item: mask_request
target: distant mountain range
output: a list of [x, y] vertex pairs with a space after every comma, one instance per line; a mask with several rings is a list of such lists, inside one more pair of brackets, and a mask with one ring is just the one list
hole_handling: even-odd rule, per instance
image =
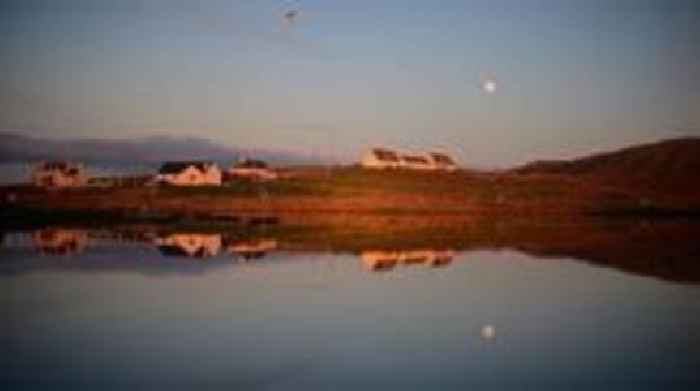
[[56, 139], [23, 135], [11, 132], [0, 132], [0, 162], [6, 163], [15, 162], [27, 162], [41, 160], [68, 160], [92, 163], [159, 163], [164, 161], [187, 160], [233, 161], [241, 157], [249, 157], [277, 163], [309, 163], [312, 159], [306, 156], [289, 152], [261, 149], [235, 148], [217, 144], [205, 139], [197, 138], [180, 138], [165, 136], [157, 136], [131, 140], [121, 139]]
[[688, 186], [698, 186], [700, 182], [700, 138], [679, 138], [652, 143], [634, 146], [611, 152], [597, 154], [573, 160], [563, 161], [536, 161], [517, 168], [513, 171], [524, 174], [551, 174], [584, 175], [608, 178], [615, 178], [620, 180], [653, 181], [660, 183], [667, 183], [684, 184]]

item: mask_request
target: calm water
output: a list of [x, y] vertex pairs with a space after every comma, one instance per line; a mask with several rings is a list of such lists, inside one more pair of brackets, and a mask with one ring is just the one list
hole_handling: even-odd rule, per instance
[[339, 253], [288, 250], [272, 237], [246, 242], [227, 241], [217, 234], [150, 236], [117, 240], [110, 233], [66, 230], [4, 234], [0, 266], [0, 307], [5, 315], [0, 330], [0, 389], [263, 389], [267, 390], [314, 389], [500, 389], [672, 389], [700, 387], [700, 284], [673, 282], [599, 266], [571, 258], [540, 258], [513, 250], [459, 251], [429, 248]]

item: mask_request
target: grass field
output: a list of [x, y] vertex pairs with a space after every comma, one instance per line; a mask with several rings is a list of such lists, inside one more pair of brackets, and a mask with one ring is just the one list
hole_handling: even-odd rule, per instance
[[700, 197], [678, 193], [668, 194], [650, 187], [632, 187], [588, 176], [550, 174], [486, 173], [461, 170], [453, 173], [392, 170], [388, 171], [364, 170], [356, 167], [316, 168], [291, 169], [282, 180], [266, 182], [235, 181], [218, 187], [95, 187], [49, 190], [28, 187], [1, 189], [4, 208], [44, 209], [55, 212], [59, 210], [116, 212], [120, 215], [199, 215], [224, 216], [261, 213], [362, 213], [389, 214], [463, 214], [478, 215], [489, 214], [537, 216], [595, 214], [659, 214], [692, 214], [700, 210]]

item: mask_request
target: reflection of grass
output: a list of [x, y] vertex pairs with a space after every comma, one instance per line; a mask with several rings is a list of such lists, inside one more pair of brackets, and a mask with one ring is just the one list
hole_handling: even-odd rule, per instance
[[[58, 213], [16, 210], [13, 216], [8, 215], [6, 210], [0, 209], [3, 225], [0, 230], [23, 228], [41, 228], [52, 225], [64, 228], [105, 228], [119, 232], [119, 237], [145, 238], [174, 233], [219, 233], [229, 242], [263, 239], [276, 239], [282, 250], [350, 252], [359, 253], [365, 250], [410, 250], [414, 249], [455, 250], [516, 250], [540, 257], [573, 258], [611, 266], [638, 273], [681, 281], [700, 281], [700, 265], [697, 261], [699, 246], [697, 240], [700, 224], [697, 220], [681, 217], [659, 220], [630, 218], [620, 219], [594, 218], [577, 218], [570, 216], [532, 218], [511, 218], [473, 217], [461, 215], [371, 214], [362, 215], [350, 213], [342, 215], [329, 214], [280, 216], [280, 224], [250, 224], [245, 222], [182, 216], [139, 216], [111, 212], [102, 214], [62, 211]], [[24, 225], [20, 227], [7, 225], [8, 217], [18, 218]]]

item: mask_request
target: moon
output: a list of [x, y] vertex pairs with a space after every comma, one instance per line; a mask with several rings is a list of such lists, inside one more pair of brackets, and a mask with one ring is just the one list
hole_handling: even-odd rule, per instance
[[485, 93], [489, 94], [493, 94], [497, 91], [498, 85], [497, 87], [497, 82], [493, 79], [487, 79], [482, 81], [482, 89]]

